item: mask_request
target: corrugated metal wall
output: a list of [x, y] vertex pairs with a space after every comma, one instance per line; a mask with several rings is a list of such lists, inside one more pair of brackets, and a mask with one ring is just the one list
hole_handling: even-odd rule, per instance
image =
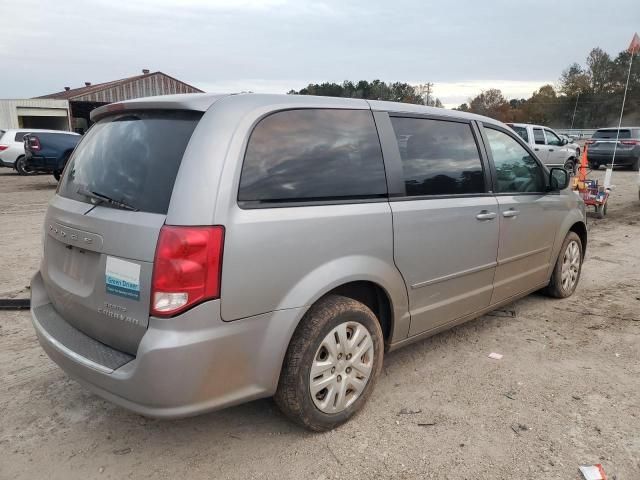
[[97, 92], [79, 96], [72, 99], [72, 101], [104, 102], [109, 103], [150, 96], [184, 93], [196, 93], [200, 91], [184, 83], [162, 74], [153, 74], [127, 83], [114, 86]]
[[69, 117], [69, 105], [67, 100], [47, 99], [21, 99], [19, 100], [0, 100], [0, 128], [20, 128], [18, 118], [17, 110], [19, 107], [37, 109], [60, 109], [65, 111], [68, 119]]

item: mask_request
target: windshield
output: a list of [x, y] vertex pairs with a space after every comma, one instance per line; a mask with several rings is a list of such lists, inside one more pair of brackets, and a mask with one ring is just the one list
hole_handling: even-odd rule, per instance
[[122, 114], [105, 118], [95, 124], [75, 150], [61, 182], [59, 192], [61, 196], [93, 204], [91, 197], [85, 192], [95, 192], [114, 201], [101, 205], [117, 207], [118, 203], [128, 205], [133, 209], [146, 212], [166, 214], [177, 173], [188, 142], [202, 114], [198, 112], [166, 111], [153, 111]]
[[631, 138], [631, 130], [626, 130], [620, 129], [619, 138], [617, 135], [618, 129], [613, 129], [611, 130], [599, 130], [595, 132], [592, 138], [601, 139], [617, 139], [615, 138], [623, 139], [627, 139]]

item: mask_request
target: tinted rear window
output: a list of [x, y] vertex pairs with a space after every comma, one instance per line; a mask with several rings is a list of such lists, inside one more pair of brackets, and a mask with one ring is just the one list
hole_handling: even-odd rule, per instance
[[179, 167], [188, 142], [202, 114], [197, 112], [168, 111], [131, 113], [108, 117], [97, 122], [85, 136], [74, 152], [60, 185], [59, 194], [66, 197], [90, 203], [86, 196], [79, 194], [78, 190], [96, 192], [132, 206], [141, 211], [166, 214]]
[[614, 129], [615, 130], [598, 130], [593, 134], [592, 138], [609, 139], [617, 139], [615, 138], [623, 139], [627, 139], [631, 138], [631, 130], [626, 130], [620, 129], [619, 137], [617, 136], [618, 130]]
[[371, 112], [362, 110], [305, 109], [277, 112], [260, 121], [251, 134], [243, 165], [238, 198], [240, 202], [261, 202], [265, 203], [302, 201], [339, 200], [361, 198], [384, 197], [387, 192], [384, 168], [379, 140]]
[[399, 144], [403, 174], [407, 196], [445, 195], [484, 193], [485, 189], [483, 168], [476, 142], [470, 124], [447, 121], [398, 117], [392, 117], [391, 121]]
[[24, 138], [24, 136], [28, 134], [30, 132], [19, 132], [15, 134], [14, 141], [17, 142], [22, 142]]

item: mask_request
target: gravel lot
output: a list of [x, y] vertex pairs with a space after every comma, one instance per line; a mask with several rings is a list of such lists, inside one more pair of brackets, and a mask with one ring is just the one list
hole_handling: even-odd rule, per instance
[[[310, 434], [286, 422], [269, 399], [178, 422], [152, 420], [128, 412], [88, 393], [53, 364], [38, 346], [27, 312], [0, 312], [0, 479], [138, 478], [262, 478], [295, 479], [364, 478], [513, 479], [579, 479], [578, 464], [602, 463], [610, 478], [636, 480], [640, 477], [640, 214], [635, 173], [616, 170], [609, 214], [603, 221], [589, 216], [590, 241], [580, 286], [573, 297], [560, 301], [534, 294], [501, 310], [386, 356], [384, 372], [367, 407], [355, 420], [331, 433]], [[40, 254], [40, 229], [46, 205], [57, 183], [49, 176], [20, 177], [0, 168], [0, 297], [26, 296], [28, 281], [37, 268]], [[489, 352], [503, 353], [502, 361], [487, 358]]]

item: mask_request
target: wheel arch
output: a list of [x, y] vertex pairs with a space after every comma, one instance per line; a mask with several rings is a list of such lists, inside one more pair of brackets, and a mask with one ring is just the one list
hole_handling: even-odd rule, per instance
[[583, 260], [586, 253], [588, 238], [587, 230], [586, 225], [582, 222], [575, 222], [568, 230], [577, 234], [581, 241], [582, 247], [582, 254]]

